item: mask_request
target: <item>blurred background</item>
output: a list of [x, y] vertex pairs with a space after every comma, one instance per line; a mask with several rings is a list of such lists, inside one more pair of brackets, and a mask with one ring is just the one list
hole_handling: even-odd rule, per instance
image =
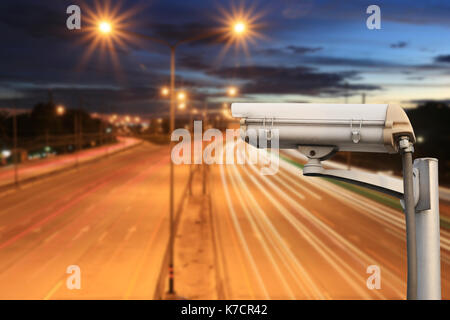
[[[231, 102], [386, 103], [401, 105], [409, 116], [417, 137], [414, 156], [439, 158], [442, 280], [443, 298], [449, 298], [450, 200], [449, 140], [450, 136], [450, 43], [445, 37], [450, 27], [450, 4], [446, 1], [380, 1], [381, 30], [367, 27], [369, 1], [344, 2], [319, 0], [239, 1], [64, 1], [3, 0], [0, 9], [0, 298], [52, 299], [93, 298], [176, 298], [379, 299], [406, 298], [406, 248], [403, 216], [398, 200], [374, 191], [324, 179], [302, 177], [301, 170], [306, 158], [294, 149], [280, 154], [280, 172], [273, 176], [260, 176], [255, 165], [178, 165], [173, 168], [170, 161], [170, 132], [177, 128], [193, 129], [193, 120], [201, 120], [204, 128], [238, 128], [238, 122], [230, 117]], [[395, 177], [401, 177], [401, 161], [398, 155], [340, 152], [327, 165], [355, 170], [368, 170]], [[66, 289], [66, 267], [80, 265], [82, 286], [80, 290]], [[381, 266], [382, 289], [370, 291], [366, 285], [368, 265]], [[73, 12], [67, 8], [73, 4], [80, 8], [80, 28], [69, 29]]]

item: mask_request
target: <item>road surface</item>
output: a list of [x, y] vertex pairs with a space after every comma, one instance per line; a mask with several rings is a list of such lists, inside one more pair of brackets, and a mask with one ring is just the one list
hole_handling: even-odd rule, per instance
[[[404, 299], [406, 290], [406, 255], [404, 219], [401, 213], [337, 186], [323, 179], [303, 177], [299, 168], [285, 161], [281, 161], [277, 175], [260, 175], [259, 165], [214, 165], [209, 168], [209, 189], [212, 196], [212, 211], [217, 241], [219, 266], [226, 299]], [[152, 298], [168, 238], [168, 202], [169, 160], [168, 146], [156, 146], [145, 143], [129, 150], [30, 185], [0, 198], [0, 299], [125, 299], [129, 298], [146, 299]], [[441, 229], [443, 298], [449, 298], [449, 231]], [[187, 181], [189, 167], [175, 166], [175, 201], [179, 201]], [[365, 272], [369, 266], [379, 266], [381, 273], [381, 290], [369, 290], [365, 284], [369, 275]], [[68, 290], [66, 269], [73, 265], [79, 266], [81, 273], [81, 290]]]
[[[304, 177], [297, 166], [280, 159], [279, 172], [274, 175], [260, 175], [260, 165], [214, 165], [210, 171], [210, 181], [212, 193], [212, 208], [218, 242], [218, 254], [223, 265], [222, 282], [226, 297], [232, 299], [406, 299], [406, 251], [404, 219], [402, 213], [344, 189], [321, 178]], [[441, 229], [442, 290], [444, 299], [450, 297], [449, 263], [450, 235], [449, 230]], [[368, 266], [379, 266], [382, 287], [378, 290], [369, 290], [366, 283], [370, 274], [366, 273]]]
[[[145, 143], [121, 153], [81, 167], [78, 171], [73, 170], [21, 189], [0, 199], [0, 299], [93, 299], [152, 298], [164, 251], [167, 246], [168, 235], [169, 173], [169, 146], [160, 147]], [[69, 276], [66, 271], [69, 265], [78, 265], [81, 271], [81, 290], [69, 290], [65, 284]], [[175, 169], [176, 178], [175, 199], [178, 203], [189, 172], [183, 166]]]

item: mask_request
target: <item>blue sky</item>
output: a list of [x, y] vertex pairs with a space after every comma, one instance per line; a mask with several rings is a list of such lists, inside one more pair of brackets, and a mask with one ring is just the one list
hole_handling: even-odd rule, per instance
[[[172, 42], [204, 30], [223, 26], [224, 11], [231, 16], [233, 9], [254, 13], [253, 30], [262, 36], [248, 43], [248, 53], [241, 49], [224, 50], [225, 44], [214, 39], [180, 46], [177, 50], [177, 87], [188, 92], [192, 104], [200, 104], [206, 97], [212, 105], [219, 105], [226, 100], [223, 89], [232, 84], [240, 89], [239, 101], [274, 101], [345, 102], [360, 102], [362, 93], [366, 94], [368, 103], [399, 103], [406, 107], [413, 107], [421, 100], [450, 100], [450, 1], [325, 1], [303, 0], [255, 1], [207, 1], [153, 0], [149, 1], [110, 1], [110, 8], [119, 8], [118, 14], [128, 13], [123, 28], [165, 39]], [[149, 114], [161, 114], [167, 112], [167, 102], [159, 96], [159, 88], [168, 83], [169, 62], [167, 49], [158, 45], [125, 38], [126, 45], [122, 47], [115, 44], [116, 60], [111, 58], [111, 52], [94, 47], [91, 56], [83, 59], [91, 43], [85, 36], [89, 27], [89, 11], [97, 12], [93, 1], [40, 0], [3, 0], [0, 5], [0, 107], [9, 107], [13, 99], [17, 100], [20, 107], [29, 108], [39, 101], [45, 100], [50, 88], [56, 100], [71, 106], [82, 96], [91, 111]], [[69, 31], [65, 26], [66, 6], [77, 3], [82, 9], [82, 32]], [[372, 3], [381, 8], [381, 30], [370, 30], [366, 28], [367, 8]], [[103, 11], [105, 1], [98, 7]]]

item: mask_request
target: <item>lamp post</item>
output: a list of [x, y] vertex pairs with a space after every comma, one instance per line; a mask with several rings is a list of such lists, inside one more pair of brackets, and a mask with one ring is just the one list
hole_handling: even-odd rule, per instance
[[[176, 101], [175, 92], [175, 62], [176, 50], [180, 45], [219, 35], [224, 31], [222, 30], [209, 32], [177, 41], [172, 43], [162, 39], [125, 30], [120, 30], [121, 34], [157, 43], [169, 48], [170, 52], [170, 89], [165, 88], [162, 92], [167, 94], [167, 90], [169, 90], [170, 98], [170, 132], [173, 132], [175, 128], [175, 105]], [[170, 205], [169, 248], [169, 285], [168, 294], [175, 294], [174, 285], [174, 205], [174, 166], [172, 161], [170, 161], [170, 193], [169, 197]], [[243, 36], [246, 32], [247, 26], [244, 21], [238, 21], [231, 25], [231, 33], [239, 37]], [[98, 26], [98, 30], [102, 33], [107, 35], [115, 31], [113, 27], [108, 21], [102, 21]], [[174, 143], [171, 139], [170, 144], [170, 153], [173, 148]]]
[[14, 161], [14, 182], [16, 186], [17, 187], [19, 183], [18, 176], [18, 158], [17, 160], [18, 153], [17, 149], [18, 143], [18, 139], [17, 134], [18, 136], [17, 129], [17, 117], [16, 113], [17, 113], [16, 103], [14, 103], [13, 120], [13, 137], [14, 135], [13, 142], [13, 147], [14, 153], [13, 151]]

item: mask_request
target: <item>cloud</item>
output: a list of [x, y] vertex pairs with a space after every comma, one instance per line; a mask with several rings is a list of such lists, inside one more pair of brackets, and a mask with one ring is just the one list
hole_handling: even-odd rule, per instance
[[217, 36], [218, 29], [207, 23], [188, 22], [186, 23], [177, 24], [169, 23], [154, 23], [148, 26], [155, 37], [160, 39], [164, 39], [172, 43], [180, 41], [190, 40], [186, 43], [190, 46], [205, 45], [217, 44], [225, 41], [224, 37]]
[[303, 62], [311, 63], [323, 66], [335, 66], [358, 67], [375, 68], [384, 67], [388, 67], [399, 66], [395, 64], [387, 61], [381, 60], [377, 60], [362, 58], [332, 57], [334, 56], [316, 56], [312, 57], [305, 57]]
[[322, 50], [322, 47], [306, 47], [300, 46], [290, 45], [286, 47], [286, 48], [296, 54], [314, 53], [315, 52]]
[[450, 55], [440, 55], [436, 57], [435, 58], [435, 62], [440, 63], [450, 63]]
[[29, 2], [25, 4], [10, 3], [10, 4], [0, 5], [0, 23], [4, 24], [9, 28], [23, 32], [32, 37], [40, 39], [45, 38], [68, 38], [69, 33], [66, 27], [66, 21], [67, 17], [65, 9], [66, 9], [63, 5], [54, 3], [54, 5], [50, 7], [33, 2]]
[[297, 54], [301, 55], [310, 53], [314, 53], [319, 51], [323, 49], [322, 47], [310, 47], [302, 46], [288, 45], [288, 46], [280, 48], [266, 48], [258, 50], [256, 53], [258, 53], [269, 56], [277, 56], [291, 54]]
[[202, 70], [206, 70], [212, 67], [210, 66], [212, 65], [205, 63], [204, 55], [200, 54], [184, 54], [179, 59], [179, 63], [181, 68], [183, 68], [200, 71]]
[[408, 46], [408, 43], [404, 41], [398, 41], [398, 42], [390, 44], [390, 47], [394, 49], [400, 49], [404, 48]]
[[377, 90], [382, 88], [372, 85], [360, 85], [348, 83], [348, 81], [353, 79], [357, 76], [357, 72], [332, 73], [334, 72], [320, 72], [313, 68], [301, 66], [291, 67], [278, 66], [278, 67], [263, 66], [226, 67], [208, 72], [215, 76], [220, 77], [225, 79], [230, 77], [241, 80], [245, 83], [242, 87], [241, 91], [245, 94], [301, 94], [313, 96], [342, 96], [344, 92], [350, 93], [360, 90]]

